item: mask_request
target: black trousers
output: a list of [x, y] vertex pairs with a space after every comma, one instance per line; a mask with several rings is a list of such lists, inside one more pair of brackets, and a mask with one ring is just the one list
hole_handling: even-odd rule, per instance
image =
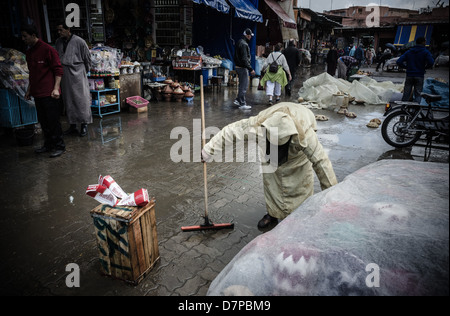
[[60, 116], [61, 108], [60, 99], [55, 99], [51, 97], [46, 97], [42, 98], [34, 98], [37, 112], [38, 119], [42, 129], [45, 141], [44, 142], [44, 146], [50, 150], [55, 149], [59, 149], [64, 150], [65, 148], [60, 120]]

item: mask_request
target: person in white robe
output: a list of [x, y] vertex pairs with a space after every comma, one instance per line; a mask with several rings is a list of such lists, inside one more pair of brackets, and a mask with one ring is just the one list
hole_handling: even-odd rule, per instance
[[[232, 123], [226, 126], [212, 138], [202, 149], [202, 162], [208, 162], [214, 159], [220, 161], [216, 156], [221, 156], [227, 145], [248, 139], [251, 134], [252, 139], [256, 139], [261, 149], [261, 142], [266, 143], [265, 154], [269, 153], [269, 159], [261, 159], [261, 165], [263, 169], [263, 179], [265, 200], [268, 213], [258, 223], [258, 228], [265, 228], [270, 224], [286, 217], [314, 193], [314, 170], [319, 180], [322, 191], [338, 183], [330, 160], [319, 141], [316, 133], [317, 123], [313, 112], [303, 105], [289, 102], [282, 102], [262, 111], [258, 115]], [[275, 165], [269, 160], [275, 160]], [[254, 138], [252, 134], [257, 134]]]
[[91, 57], [89, 49], [85, 41], [80, 37], [71, 33], [70, 28], [66, 26], [62, 21], [57, 27], [59, 37], [55, 44], [64, 71], [64, 75], [61, 83], [62, 97], [66, 112], [67, 117], [70, 127], [68, 130], [64, 131], [64, 135], [78, 133], [77, 124], [80, 124], [79, 136], [87, 136], [87, 124], [92, 123], [91, 100], [91, 96], [87, 74], [91, 66]]

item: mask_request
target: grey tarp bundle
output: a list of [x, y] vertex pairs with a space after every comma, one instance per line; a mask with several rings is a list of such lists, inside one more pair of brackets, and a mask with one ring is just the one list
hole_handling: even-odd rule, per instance
[[449, 295], [449, 164], [399, 160], [382, 160], [360, 169], [347, 177], [340, 183], [311, 197], [272, 230], [257, 237], [242, 249], [212, 282], [207, 295], [425, 295]]

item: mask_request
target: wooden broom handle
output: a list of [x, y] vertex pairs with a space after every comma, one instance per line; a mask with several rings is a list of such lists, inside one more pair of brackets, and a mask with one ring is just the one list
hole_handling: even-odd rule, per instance
[[[201, 108], [201, 126], [202, 150], [206, 144], [205, 139], [205, 123], [204, 102], [203, 81], [203, 75], [200, 75], [200, 86]], [[208, 198], [207, 187], [207, 169], [206, 162], [204, 162], [203, 165], [204, 190], [205, 215], [205, 218], [209, 217], [208, 216], [208, 203], [207, 196]]]

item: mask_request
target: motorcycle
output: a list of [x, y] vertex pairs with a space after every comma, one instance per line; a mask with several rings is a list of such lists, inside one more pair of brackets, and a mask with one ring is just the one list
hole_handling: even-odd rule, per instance
[[443, 98], [439, 95], [435, 95], [423, 93], [421, 95], [425, 100], [428, 105], [421, 105], [415, 102], [396, 101], [396, 106], [386, 105], [384, 116], [386, 117], [383, 122], [381, 128], [382, 137], [391, 146], [398, 148], [413, 146], [423, 135], [427, 143], [426, 147], [431, 148], [432, 142], [443, 143], [449, 144], [449, 109], [445, 109], [432, 107], [432, 102], [438, 101]]
[[402, 72], [405, 70], [399, 67], [398, 67], [397, 63], [396, 63], [399, 58], [400, 57], [394, 57], [396, 58], [392, 58], [387, 61], [382, 70], [384, 71], [391, 72], [395, 71], [398, 72]]

